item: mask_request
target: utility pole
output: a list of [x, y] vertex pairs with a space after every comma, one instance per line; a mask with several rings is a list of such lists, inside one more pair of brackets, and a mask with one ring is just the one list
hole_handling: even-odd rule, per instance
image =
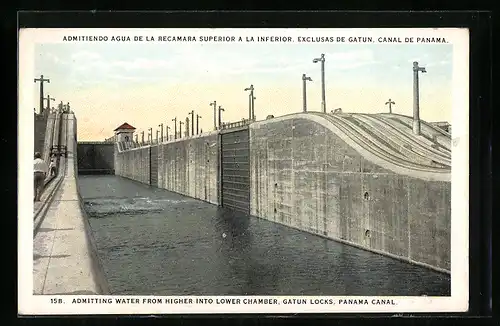
[[182, 124], [184, 123], [183, 121], [179, 121], [179, 135], [182, 139]]
[[253, 105], [254, 103], [254, 88], [253, 84], [249, 86], [251, 87], [245, 88], [245, 91], [250, 91], [249, 96], [249, 120], [251, 120], [253, 119], [254, 111]]
[[390, 99], [384, 104], [387, 105], [388, 105], [389, 109], [389, 113], [393, 114], [392, 113], [392, 105], [396, 103]]
[[168, 126], [166, 126], [166, 139], [168, 142], [169, 138], [169, 130], [172, 129]]
[[162, 122], [159, 126], [160, 128], [161, 126], [161, 141], [163, 144], [164, 138], [164, 126]]
[[256, 97], [254, 96], [252, 96], [252, 120], [256, 121], [255, 120], [256, 118], [255, 115], [255, 101]]
[[196, 117], [196, 133], [198, 136], [199, 132], [199, 120], [201, 117], [202, 116], [197, 114]]
[[306, 76], [306, 74], [304, 74], [302, 75], [303, 87], [303, 112], [307, 112], [307, 100], [306, 83], [307, 81], [311, 81], [312, 83], [312, 79], [311, 78]]
[[174, 122], [174, 139], [177, 139], [177, 119], [176, 117], [171, 120]]
[[219, 129], [223, 128], [222, 127], [222, 123], [221, 114], [222, 111], [226, 111], [220, 106], [219, 105], [218, 112], [218, 121]]
[[217, 130], [217, 110], [216, 101], [214, 100], [211, 104], [210, 102], [210, 106], [213, 106], [213, 110], [214, 116], [213, 115], [214, 130]]
[[313, 59], [313, 63], [321, 62], [321, 72], [322, 92], [322, 100], [321, 104], [323, 113], [326, 113], [326, 104], [325, 85], [325, 55], [323, 54], [321, 54], [321, 56], [322, 57]]
[[50, 102], [51, 100], [55, 101], [55, 98], [51, 98], [50, 95], [47, 95], [47, 98], [44, 99], [47, 101], [47, 111], [48, 113], [46, 114], [50, 114], [51, 110], [50, 109], [51, 105], [50, 107]]
[[186, 120], [185, 126], [186, 126], [185, 130], [186, 129], [185, 135], [187, 136], [185, 137], [189, 137], [190, 133], [189, 131], [190, 123], [189, 124], [190, 120], [189, 117], [186, 117], [185, 122]]
[[[194, 135], [194, 119], [195, 121], [194, 114], [194, 110], [193, 110], [189, 113], [191, 116], [191, 135]], [[189, 136], [189, 133], [186, 135]]]
[[420, 135], [420, 128], [419, 107], [419, 78], [418, 74], [419, 72], [426, 73], [426, 71], [425, 67], [420, 67], [417, 61], [413, 62], [413, 74], [414, 78], [413, 89], [413, 130], [414, 134], [419, 135]]
[[42, 114], [44, 110], [43, 104], [44, 98], [44, 90], [43, 86], [44, 82], [50, 83], [50, 79], [44, 79], [44, 76], [42, 75], [41, 74], [40, 78], [35, 78], [34, 80], [35, 84], [37, 81], [40, 82], [40, 114]]

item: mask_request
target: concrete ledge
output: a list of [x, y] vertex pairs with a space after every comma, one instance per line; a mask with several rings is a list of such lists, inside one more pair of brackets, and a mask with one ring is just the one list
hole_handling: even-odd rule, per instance
[[[60, 295], [65, 294], [71, 295], [78, 294], [108, 294], [107, 287], [102, 276], [103, 274], [97, 259], [97, 249], [93, 244], [87, 218], [82, 207], [76, 179], [76, 172], [75, 159], [72, 155], [68, 155], [64, 175], [59, 188], [55, 193], [50, 206], [34, 237], [33, 246], [33, 291], [35, 295], [54, 294]], [[76, 145], [72, 136], [74, 132], [72, 120], [68, 118], [66, 136], [69, 141], [68, 146], [69, 154], [72, 150]]]
[[78, 201], [80, 206], [81, 215], [84, 221], [87, 238], [87, 249], [91, 256], [92, 268], [93, 277], [97, 284], [98, 288], [98, 293], [104, 295], [112, 294], [111, 293], [104, 271], [102, 263], [98, 255], [98, 250], [96, 242], [93, 236], [91, 227], [89, 222], [89, 218], [84, 208], [84, 202], [81, 196], [79, 189], [77, 184]]
[[84, 291], [98, 295], [99, 289], [93, 277], [91, 256], [88, 250], [86, 229], [80, 207], [79, 200], [66, 199], [67, 195], [76, 192], [75, 183], [65, 179], [53, 202], [34, 239], [33, 257], [34, 265], [34, 294], [71, 294], [77, 291]]

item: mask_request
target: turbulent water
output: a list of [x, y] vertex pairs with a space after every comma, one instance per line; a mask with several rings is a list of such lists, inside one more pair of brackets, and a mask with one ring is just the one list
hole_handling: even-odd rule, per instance
[[450, 278], [446, 275], [329, 240], [268, 221], [225, 210], [210, 204], [115, 176], [79, 176], [80, 189], [106, 277], [113, 294], [189, 295], [402, 295], [450, 295]]

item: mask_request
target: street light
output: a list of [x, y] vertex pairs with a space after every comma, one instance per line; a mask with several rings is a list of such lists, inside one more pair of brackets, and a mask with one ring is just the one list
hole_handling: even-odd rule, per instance
[[199, 134], [199, 119], [202, 118], [200, 114], [199, 116], [197, 113], [196, 118], [196, 134]]
[[221, 112], [226, 110], [223, 109], [225, 108], [223, 108], [220, 106], [219, 105], [218, 112], [218, 121], [219, 129], [223, 128], [222, 127]]
[[214, 100], [211, 104], [210, 102], [210, 106], [213, 106], [213, 110], [214, 116], [213, 115], [214, 130], [217, 130], [217, 110], [216, 101]]
[[250, 91], [249, 96], [249, 120], [252, 120], [254, 116], [254, 88], [253, 84], [249, 87], [244, 89], [244, 91]]
[[177, 139], [177, 119], [176, 117], [171, 120], [174, 122], [174, 139]]
[[426, 71], [425, 67], [420, 67], [417, 61], [413, 62], [413, 74], [414, 78], [413, 89], [413, 130], [414, 134], [419, 135], [420, 135], [420, 129], [419, 108], [419, 78], [418, 74], [419, 72], [426, 73]]
[[311, 78], [306, 76], [306, 74], [304, 74], [302, 75], [303, 85], [303, 112], [307, 112], [307, 100], [306, 83], [307, 81], [311, 81], [312, 83], [312, 79]]
[[326, 105], [325, 86], [325, 71], [324, 67], [325, 63], [325, 55], [323, 54], [321, 54], [321, 56], [322, 57], [313, 59], [313, 63], [316, 63], [321, 62], [321, 71], [322, 91], [322, 102], [321, 104], [323, 113], [326, 113]]
[[[189, 113], [191, 116], [191, 135], [194, 135], [194, 110], [193, 110]], [[186, 135], [189, 136], [189, 133]]]
[[152, 128], [149, 128], [148, 131], [148, 141], [150, 145], [152, 142]]
[[387, 105], [388, 105], [389, 109], [389, 113], [393, 114], [392, 113], [392, 105], [393, 105], [396, 103], [390, 99], [384, 104]]
[[171, 129], [167, 124], [166, 129], [166, 139], [168, 142], [169, 138], [169, 130]]
[[161, 124], [157, 126], [161, 127], [161, 141], [163, 144], [164, 137], [163, 139], [164, 134], [164, 130], [163, 132], [164, 126], [162, 122]]

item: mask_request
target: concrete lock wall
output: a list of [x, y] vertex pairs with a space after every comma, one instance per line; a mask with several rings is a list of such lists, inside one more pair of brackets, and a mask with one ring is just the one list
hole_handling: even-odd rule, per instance
[[[217, 132], [212, 132], [186, 139], [171, 141], [158, 145], [157, 157], [158, 163], [158, 187], [164, 189], [209, 202], [214, 204], [218, 204], [217, 189], [218, 157], [217, 143], [218, 141]], [[151, 165], [150, 156], [150, 146], [126, 150], [120, 150], [117, 143], [115, 150], [115, 174], [148, 184], [152, 181], [149, 174]], [[155, 159], [154, 154], [151, 159]]]
[[252, 124], [250, 128], [251, 183], [251, 214], [256, 216], [368, 249], [399, 257], [405, 260], [424, 264], [439, 269], [450, 271], [450, 223], [451, 213], [450, 204], [451, 182], [429, 181], [394, 173], [368, 161], [328, 128], [312, 120], [290, 118], [274, 122], [270, 120]]
[[[327, 118], [298, 114], [275, 119], [257, 122], [250, 125], [250, 214], [332, 239], [444, 271], [450, 271], [450, 257], [451, 183], [446, 181], [429, 181], [428, 173], [420, 171], [413, 173], [409, 167], [392, 170], [382, 161], [370, 161], [349, 145], [345, 138], [329, 127]], [[219, 141], [217, 132], [191, 137], [158, 145], [158, 187], [218, 205]], [[115, 173], [134, 180], [150, 184], [150, 146], [127, 150], [121, 150], [117, 143], [115, 155]], [[437, 178], [447, 179], [446, 175]]]
[[149, 146], [127, 150], [125, 151], [120, 151], [116, 143], [115, 152], [115, 175], [121, 176], [137, 181], [144, 183], [149, 184], [150, 180], [150, 159]]
[[218, 204], [217, 193], [218, 155], [217, 141], [218, 143], [217, 132], [191, 138], [166, 143], [159, 146], [158, 181], [159, 187], [165, 189], [215, 204]]
[[105, 173], [113, 173], [114, 167], [114, 144], [110, 143], [102, 143], [82, 142], [77, 145], [78, 162], [77, 163], [79, 173], [83, 174], [98, 173], [100, 174]]

